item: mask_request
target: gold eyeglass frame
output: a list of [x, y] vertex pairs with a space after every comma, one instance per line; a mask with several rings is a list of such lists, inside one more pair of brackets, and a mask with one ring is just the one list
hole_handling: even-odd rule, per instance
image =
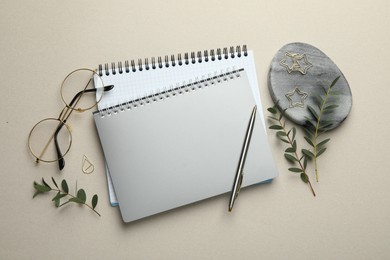
[[[68, 153], [72, 145], [72, 135], [70, 126], [67, 123], [67, 119], [68, 120], [73, 111], [82, 112], [89, 110], [96, 106], [102, 99], [105, 91], [110, 91], [114, 85], [104, 86], [103, 80], [99, 74], [94, 70], [86, 68], [81, 68], [75, 70], [71, 72], [66, 76], [62, 82], [61, 87], [61, 98], [65, 105], [58, 117], [58, 118], [49, 117], [41, 120], [34, 125], [29, 134], [28, 139], [28, 145], [30, 152], [36, 160], [36, 163], [43, 162], [50, 163], [52, 162], [63, 161], [64, 156]], [[88, 82], [80, 92], [79, 91], [69, 104], [65, 99], [64, 94], [64, 84], [69, 77], [73, 74], [80, 71], [88, 71], [92, 73], [92, 74]], [[49, 138], [43, 149], [39, 154], [33, 151], [31, 143], [31, 139], [35, 129], [42, 123], [49, 120], [58, 121], [58, 124]], [[56, 145], [57, 152], [59, 151], [60, 151], [61, 156], [57, 153], [58, 158], [52, 160], [42, 159], [42, 157], [46, 151], [49, 145], [55, 137], [57, 131], [59, 132], [64, 124], [66, 128], [69, 136], [69, 145], [65, 152], [62, 153], [57, 144]], [[76, 108], [77, 105], [85, 92], [92, 92], [96, 93], [101, 88], [102, 90], [100, 97], [92, 106], [85, 108]], [[87, 90], [88, 86], [92, 80], [95, 76], [99, 79], [100, 85], [98, 88], [91, 89]], [[60, 170], [62, 170], [64, 166], [64, 161], [62, 167], [60, 162]]]

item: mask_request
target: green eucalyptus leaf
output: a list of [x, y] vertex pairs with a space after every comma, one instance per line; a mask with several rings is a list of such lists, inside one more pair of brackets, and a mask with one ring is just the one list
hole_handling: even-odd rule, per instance
[[314, 100], [319, 107], [319, 109], [324, 102], [323, 98], [321, 96], [317, 95], [314, 95], [312, 96]]
[[332, 89], [335, 84], [336, 84], [340, 77], [341, 76], [336, 77], [335, 79], [331, 84], [329, 88]]
[[303, 166], [306, 171], [308, 161], [309, 159], [309, 157], [305, 156], [304, 157]]
[[314, 145], [312, 141], [306, 136], [304, 136], [304, 138], [307, 142], [309, 144], [313, 147], [314, 147]]
[[52, 201], [55, 201], [57, 198], [58, 200], [58, 198], [61, 193], [59, 190], [56, 195], [53, 197]]
[[328, 138], [322, 141], [318, 144], [317, 143], [317, 147], [320, 147], [324, 145], [329, 141], [330, 141], [330, 138]]
[[280, 113], [278, 120], [281, 121], [284, 115], [284, 112]]
[[343, 93], [343, 91], [341, 90], [332, 90], [331, 94], [334, 98], [334, 96], [342, 95]]
[[311, 159], [312, 158], [314, 158], [314, 154], [310, 151], [306, 149], [302, 149], [302, 153], [306, 156], [307, 156]]
[[42, 183], [51, 190], [51, 186], [50, 188], [49, 183], [48, 185], [44, 179], [43, 177], [42, 179]]
[[279, 117], [279, 121], [284, 117], [285, 113], [287, 110], [287, 108], [282, 111], [281, 112]]
[[92, 208], [95, 209], [97, 205], [98, 201], [98, 196], [99, 195], [95, 194], [92, 199]]
[[43, 192], [41, 192], [38, 190], [37, 189], [33, 196], [34, 199], [37, 195], [38, 195], [42, 193]]
[[287, 153], [285, 153], [284, 156], [288, 161], [293, 163], [297, 161], [297, 159], [291, 155]]
[[325, 152], [327, 148], [323, 148], [319, 150], [316, 155], [318, 157]]
[[68, 185], [65, 179], [61, 182], [61, 184], [62, 188], [65, 193], [69, 193], [69, 190]]
[[329, 110], [330, 110], [334, 109], [338, 107], [338, 105], [334, 104], [332, 105], [330, 105], [324, 108], [324, 111]]
[[35, 182], [34, 183], [34, 188], [41, 193], [45, 193], [50, 191], [52, 189], [44, 185], [39, 184]]
[[292, 129], [293, 137], [292, 135], [292, 140], [295, 140], [296, 134], [296, 129], [294, 126]]
[[281, 130], [284, 128], [282, 126], [278, 125], [273, 125], [268, 128], [270, 129], [277, 130]]
[[80, 199], [84, 204], [86, 201], [86, 194], [84, 190], [83, 189], [79, 189], [77, 193], [77, 198]]
[[58, 198], [54, 200], [54, 203], [57, 208], [60, 206], [60, 199]]
[[283, 136], [276, 134], [277, 138], [281, 140], [287, 140], [283, 138]]
[[299, 173], [303, 172], [303, 170], [299, 168], [288, 168], [289, 171]]
[[52, 201], [56, 201], [55, 200], [63, 198], [64, 197], [68, 195], [64, 193], [61, 193], [59, 190], [55, 197], [53, 197]]
[[328, 89], [325, 87], [321, 87], [321, 88], [326, 96], [327, 94], [328, 96]]
[[307, 107], [310, 112], [314, 117], [318, 122], [319, 117], [317, 113], [314, 108], [309, 105], [307, 105]]
[[329, 129], [329, 127], [333, 126], [333, 123], [328, 121], [324, 122], [321, 122], [319, 128], [319, 130], [323, 131]]
[[296, 150], [292, 147], [290, 147], [286, 149], [285, 152], [288, 153], [294, 153]]
[[306, 135], [309, 139], [313, 139], [314, 134], [310, 128], [308, 128], [304, 127], [305, 137]]
[[271, 107], [267, 109], [270, 113], [275, 114], [277, 113], [277, 110], [273, 107]]
[[287, 136], [287, 134], [283, 131], [278, 131], [276, 134], [281, 137]]
[[287, 140], [280, 138], [280, 140], [288, 144], [289, 144], [291, 143]]
[[325, 115], [331, 115], [336, 112], [335, 111], [334, 109], [327, 109], [329, 110], [324, 110], [322, 113]]
[[294, 153], [297, 149], [297, 144], [295, 139], [292, 144], [292, 146], [294, 150]]
[[314, 121], [312, 120], [307, 117], [305, 117], [306, 121], [305, 122], [305, 128], [307, 129], [311, 129], [311, 131], [315, 131], [313, 130], [316, 129], [316, 122], [312, 122]]
[[308, 179], [307, 173], [306, 175], [303, 171], [300, 175], [301, 178], [304, 183], [308, 183], [309, 181], [309, 177]]
[[51, 178], [53, 183], [58, 190], [59, 188], [54, 178], [53, 177]]

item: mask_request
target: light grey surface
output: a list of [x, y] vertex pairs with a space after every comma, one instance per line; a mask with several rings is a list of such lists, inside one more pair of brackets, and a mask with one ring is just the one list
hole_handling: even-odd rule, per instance
[[[305, 117], [311, 118], [307, 105], [317, 107], [314, 102], [313, 95], [323, 95], [323, 88], [327, 89], [336, 77], [341, 76], [331, 91], [338, 91], [342, 93], [337, 102], [339, 106], [332, 115], [332, 119], [335, 119], [335, 124], [330, 128], [334, 128], [341, 124], [348, 115], [352, 107], [352, 96], [350, 88], [346, 79], [343, 74], [337, 66], [327, 55], [317, 48], [309, 44], [296, 42], [285, 45], [277, 52], [273, 59], [269, 70], [268, 81], [268, 88], [274, 103], [277, 103], [280, 110], [287, 109], [285, 115], [292, 121], [300, 125], [305, 124]], [[293, 66], [295, 60], [297, 66]]]
[[[146, 105], [103, 117], [95, 112], [94, 117], [119, 204], [123, 220], [128, 222], [231, 191], [247, 126], [255, 101], [245, 72], [241, 72], [238, 77], [219, 82], [215, 79], [215, 84], [208, 83], [208, 86]], [[266, 137], [265, 131], [258, 114], [255, 124], [244, 170], [243, 187], [277, 177], [277, 170]], [[228, 201], [226, 201], [226, 211], [228, 208]]]

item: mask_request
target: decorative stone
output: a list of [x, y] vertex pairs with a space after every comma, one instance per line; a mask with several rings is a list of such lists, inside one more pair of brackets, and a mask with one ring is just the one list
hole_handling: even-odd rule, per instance
[[[350, 88], [346, 79], [343, 74], [333, 61], [324, 53], [315, 47], [304, 43], [291, 43], [284, 46], [277, 52], [272, 61], [269, 72], [268, 79], [268, 85], [269, 91], [273, 100], [281, 111], [286, 109], [285, 116], [295, 123], [300, 125], [304, 125], [306, 121], [306, 117], [311, 118], [311, 114], [307, 106], [317, 107], [315, 100], [316, 95], [324, 96], [324, 89], [327, 89], [337, 76], [341, 76], [332, 89], [334, 91], [338, 93], [337, 107], [332, 114], [332, 119], [336, 121], [329, 129], [333, 129], [342, 123], [349, 114], [352, 107], [352, 96]], [[328, 116], [324, 114], [324, 119]]]

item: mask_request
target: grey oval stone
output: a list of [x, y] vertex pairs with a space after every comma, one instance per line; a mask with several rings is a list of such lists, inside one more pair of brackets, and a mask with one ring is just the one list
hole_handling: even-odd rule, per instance
[[[304, 43], [289, 43], [282, 47], [276, 54], [272, 60], [268, 76], [268, 86], [270, 94], [274, 102], [282, 112], [286, 108], [285, 116], [295, 123], [302, 125], [306, 124], [307, 117], [312, 118], [311, 114], [307, 106], [317, 107], [315, 97], [317, 95], [324, 95], [324, 89], [328, 89], [329, 85], [333, 82], [336, 77], [341, 76], [332, 89], [332, 92], [338, 93], [336, 102], [338, 106], [331, 115], [335, 122], [329, 129], [333, 129], [342, 123], [348, 115], [352, 107], [352, 94], [348, 83], [343, 74], [333, 61], [324, 53], [314, 46]], [[322, 118], [326, 120], [329, 115], [324, 114]]]

